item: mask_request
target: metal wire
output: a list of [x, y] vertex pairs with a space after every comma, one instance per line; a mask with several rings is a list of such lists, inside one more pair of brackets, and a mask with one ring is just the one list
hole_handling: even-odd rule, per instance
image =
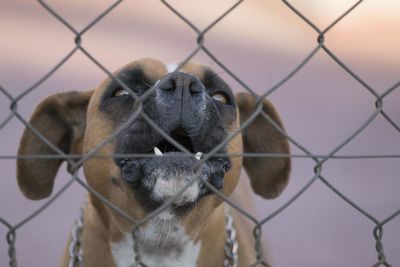
[[[19, 222], [13, 225], [0, 216], [0, 224], [7, 228], [6, 240], [8, 245], [9, 266], [17, 266], [16, 239], [18, 229], [24, 226], [48, 207], [74, 183], [80, 185], [110, 208], [121, 215], [135, 226], [132, 235], [135, 241], [140, 226], [156, 216], [171, 205], [175, 199], [194, 183], [201, 178], [197, 168], [208, 159], [214, 157], [238, 157], [305, 158], [314, 160], [313, 176], [283, 205], [263, 218], [259, 220], [242, 208], [231, 201], [207, 181], [201, 182], [227, 204], [254, 223], [253, 233], [255, 241], [254, 246], [256, 257], [255, 262], [250, 266], [269, 266], [262, 258], [262, 226], [281, 213], [291, 205], [301, 196], [307, 192], [316, 181], [320, 181], [336, 195], [365, 217], [374, 223], [373, 234], [377, 256], [377, 263], [373, 266], [391, 266], [384, 253], [383, 244], [383, 233], [385, 225], [400, 215], [400, 209], [396, 211], [383, 220], [377, 219], [344, 194], [323, 176], [323, 166], [327, 161], [334, 160], [392, 158], [399, 159], [400, 155], [339, 155], [338, 152], [351, 142], [373, 122], [377, 117], [381, 116], [395, 129], [400, 133], [400, 128], [384, 110], [384, 100], [394, 91], [400, 87], [400, 81], [396, 83], [380, 94], [350, 68], [333, 52], [325, 44], [325, 37], [329, 31], [342, 21], [364, 1], [359, 0], [324, 29], [320, 29], [288, 1], [281, 1], [285, 5], [317, 34], [317, 44], [292, 70], [273, 86], [264, 90], [262, 95], [258, 96], [240, 77], [231, 70], [206, 47], [205, 39], [208, 32], [242, 4], [243, 0], [238, 1], [202, 30], [197, 27], [187, 18], [166, 1], [159, 1], [195, 33], [197, 45], [179, 65], [178, 70], [201, 50], [215, 63], [246, 90], [257, 98], [256, 110], [237, 130], [231, 133], [224, 141], [203, 157], [193, 168], [198, 175], [173, 198], [169, 199], [161, 206], [140, 220], [132, 218], [103, 196], [87, 185], [76, 173], [83, 162], [91, 158], [153, 157], [147, 154], [112, 155], [97, 153], [101, 148], [106, 145], [140, 116], [153, 128], [177, 148], [184, 152], [183, 156], [192, 156], [189, 151], [160, 129], [161, 128], [141, 111], [144, 100], [156, 89], [151, 87], [143, 96], [136, 96], [129, 87], [116, 77], [84, 47], [83, 36], [124, 1], [116, 1], [106, 9], [80, 31], [76, 29], [59, 13], [43, 0], [37, 0], [38, 4], [66, 28], [74, 34], [74, 47], [52, 68], [34, 83], [17, 96], [13, 96], [6, 88], [0, 86], [0, 91], [10, 102], [10, 113], [0, 124], [0, 130], [7, 126], [13, 118], [18, 120], [28, 128], [52, 150], [54, 154], [42, 155], [0, 155], [0, 160], [11, 159], [64, 159], [71, 165], [74, 172], [69, 180], [44, 204], [38, 209]], [[91, 62], [123, 88], [129, 91], [136, 101], [135, 111], [111, 136], [83, 155], [66, 154], [48, 140], [18, 113], [18, 104], [20, 100], [35, 90], [69, 60], [79, 49]], [[262, 109], [262, 101], [281, 87], [296, 75], [320, 51], [326, 53], [330, 58], [373, 96], [375, 109], [368, 119], [363, 122], [349, 133], [348, 137], [331, 149], [331, 152], [325, 155], [316, 155], [302, 145], [277, 125]], [[254, 153], [221, 154], [217, 151], [247, 128], [256, 118], [261, 116], [288, 139], [292, 146], [296, 147], [304, 154]], [[142, 259], [137, 246], [138, 241], [133, 243], [137, 245], [132, 248], [135, 252], [137, 265], [146, 266]]]

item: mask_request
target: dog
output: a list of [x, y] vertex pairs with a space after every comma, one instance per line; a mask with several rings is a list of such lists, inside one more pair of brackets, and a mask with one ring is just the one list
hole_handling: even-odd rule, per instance
[[[281, 119], [271, 102], [264, 100], [258, 104], [257, 100], [251, 93], [239, 93], [235, 95], [226, 82], [208, 67], [192, 62], [187, 63], [178, 70], [176, 65], [166, 65], [156, 59], [143, 59], [132, 62], [113, 73], [114, 78], [108, 77], [95, 90], [80, 92], [74, 91], [52, 95], [43, 100], [36, 108], [29, 123], [50, 142], [65, 153], [83, 155], [105, 141], [122, 125], [128, 125], [98, 150], [99, 154], [112, 155], [145, 154], [153, 153], [155, 157], [91, 157], [84, 161], [82, 167], [88, 185], [135, 220], [140, 220], [169, 200], [174, 199], [167, 208], [139, 227], [135, 242], [132, 237], [133, 224], [89, 192], [83, 214], [83, 226], [80, 240], [83, 251], [83, 267], [126, 267], [135, 265], [134, 241], [146, 266], [224, 266], [224, 245], [226, 238], [224, 201], [209, 186], [205, 186], [205, 181], [226, 197], [230, 197], [237, 186], [242, 166], [247, 170], [251, 186], [255, 193], [266, 199], [277, 197], [289, 181], [290, 157], [241, 157], [240, 153], [289, 153], [289, 144], [284, 135], [259, 115], [236, 135], [232, 135], [259, 107], [283, 130]], [[20, 189], [27, 198], [35, 200], [46, 198], [51, 194], [55, 177], [63, 159], [35, 159], [17, 159], [17, 178]], [[256, 262], [254, 243], [248, 222], [236, 212], [234, 218], [238, 247], [238, 266], [248, 266]], [[28, 127], [22, 135], [18, 155], [57, 154]], [[152, 126], [145, 116], [190, 153], [184, 153]], [[59, 266], [67, 266], [71, 258], [66, 251]], [[141, 102], [131, 94], [141, 98], [149, 89], [153, 89]], [[236, 190], [238, 195], [247, 190], [244, 185]], [[214, 148], [218, 156], [206, 157]], [[129, 90], [115, 80], [123, 81]], [[186, 185], [186, 189], [181, 195], [177, 195]], [[229, 137], [229, 142], [223, 143]]]

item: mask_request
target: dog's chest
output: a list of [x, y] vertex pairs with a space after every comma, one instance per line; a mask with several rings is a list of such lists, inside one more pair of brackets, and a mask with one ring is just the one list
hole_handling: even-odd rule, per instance
[[[141, 229], [138, 235], [138, 242], [140, 242], [140, 249], [142, 261], [148, 266], [163, 267], [170, 267], [183, 266], [188, 267], [195, 266], [200, 252], [200, 242], [195, 243], [188, 238], [183, 229], [174, 219], [156, 218], [147, 225]], [[122, 239], [117, 242], [113, 242], [110, 244], [114, 261], [117, 267], [130, 267], [135, 265], [135, 252], [133, 251], [134, 243], [130, 233], [126, 233]]]

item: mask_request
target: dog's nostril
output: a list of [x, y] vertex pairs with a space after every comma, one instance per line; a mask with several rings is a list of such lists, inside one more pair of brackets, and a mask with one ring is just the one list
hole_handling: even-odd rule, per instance
[[161, 82], [160, 83], [159, 88], [163, 90], [170, 91], [174, 91], [176, 87], [176, 84], [174, 80], [172, 79], [166, 79]]
[[184, 73], [171, 73], [173, 74], [169, 74], [162, 79], [158, 85], [159, 89], [167, 91], [175, 92], [177, 90], [189, 90], [190, 94], [200, 93], [204, 91], [204, 87], [201, 81], [195, 77], [191, 75]]
[[189, 89], [191, 93], [201, 93], [202, 91], [202, 83], [201, 85], [200, 81], [196, 80], [192, 80], [189, 85]]

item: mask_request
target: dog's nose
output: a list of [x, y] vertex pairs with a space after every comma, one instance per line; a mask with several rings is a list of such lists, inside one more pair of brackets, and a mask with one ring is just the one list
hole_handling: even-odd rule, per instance
[[187, 91], [191, 93], [191, 94], [200, 93], [204, 91], [204, 87], [201, 81], [195, 77], [191, 75], [181, 72], [176, 72], [168, 75], [163, 79], [160, 82], [159, 87], [162, 91], [163, 90], [174, 92], [179, 91]]
[[207, 91], [202, 81], [193, 75], [182, 72], [177, 72], [173, 73], [169, 73], [157, 83], [157, 89], [154, 95], [156, 106], [147, 112], [151, 115], [151, 112], [156, 112], [158, 116], [154, 116], [154, 120], [159, 121], [159, 125], [165, 125], [164, 128], [169, 132], [178, 127], [182, 128], [187, 132], [194, 132], [193, 129], [197, 129], [202, 122], [207, 119], [205, 115], [207, 111], [209, 100], [207, 97]]

